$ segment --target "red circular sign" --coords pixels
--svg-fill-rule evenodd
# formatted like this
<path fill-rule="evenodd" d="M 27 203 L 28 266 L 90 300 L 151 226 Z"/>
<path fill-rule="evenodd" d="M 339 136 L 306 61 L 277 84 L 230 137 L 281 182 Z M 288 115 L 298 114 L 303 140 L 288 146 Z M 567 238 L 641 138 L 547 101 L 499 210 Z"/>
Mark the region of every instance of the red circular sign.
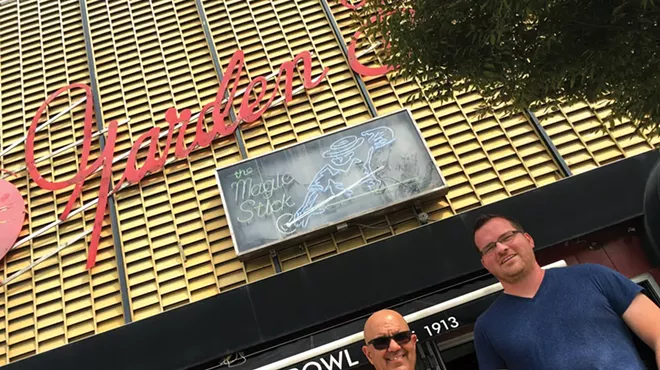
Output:
<path fill-rule="evenodd" d="M 25 210 L 24 201 L 18 189 L 12 184 L 4 180 L 0 179 L 0 260 L 4 257 L 17 240 L 22 228 L 25 215 Z"/>

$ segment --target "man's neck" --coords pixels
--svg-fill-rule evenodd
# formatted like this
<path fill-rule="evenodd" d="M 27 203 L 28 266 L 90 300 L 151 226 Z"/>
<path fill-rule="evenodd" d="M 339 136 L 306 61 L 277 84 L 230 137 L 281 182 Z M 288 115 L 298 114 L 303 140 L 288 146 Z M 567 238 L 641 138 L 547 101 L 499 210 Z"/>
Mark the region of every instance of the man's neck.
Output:
<path fill-rule="evenodd" d="M 545 272 L 538 264 L 535 264 L 531 272 L 515 283 L 504 282 L 503 280 L 502 284 L 505 293 L 516 296 L 527 298 L 533 298 L 538 291 L 544 278 Z"/>

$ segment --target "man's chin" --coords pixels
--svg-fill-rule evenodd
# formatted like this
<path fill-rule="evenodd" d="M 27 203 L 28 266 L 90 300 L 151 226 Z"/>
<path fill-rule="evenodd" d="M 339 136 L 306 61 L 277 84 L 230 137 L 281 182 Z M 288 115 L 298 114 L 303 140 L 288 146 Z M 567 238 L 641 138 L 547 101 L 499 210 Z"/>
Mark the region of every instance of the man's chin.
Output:
<path fill-rule="evenodd" d="M 388 369 L 395 370 L 415 370 L 413 366 L 412 366 L 408 363 L 404 363 L 406 364 L 395 364 L 397 365 L 392 364 L 388 364 Z"/>
<path fill-rule="evenodd" d="M 511 283 L 514 283 L 520 280 L 526 276 L 526 268 L 522 265 L 518 265 L 516 266 L 512 266 L 508 268 L 500 270 L 496 277 L 501 280 Z"/>

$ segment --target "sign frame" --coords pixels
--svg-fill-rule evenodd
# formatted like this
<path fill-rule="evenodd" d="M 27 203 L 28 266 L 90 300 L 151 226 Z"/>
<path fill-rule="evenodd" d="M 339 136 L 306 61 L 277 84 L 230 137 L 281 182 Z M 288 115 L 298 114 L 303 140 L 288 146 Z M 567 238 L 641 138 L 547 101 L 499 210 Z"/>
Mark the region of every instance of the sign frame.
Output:
<path fill-rule="evenodd" d="M 359 124 L 345 127 L 325 135 L 318 136 L 302 141 L 253 157 L 245 158 L 237 162 L 216 168 L 214 171 L 223 206 L 228 203 L 221 184 L 219 172 L 226 169 L 243 164 L 250 161 L 255 161 L 263 157 L 324 138 L 330 135 L 338 134 L 342 132 L 374 121 L 405 112 L 412 124 L 428 155 L 436 163 L 433 167 L 437 173 L 443 185 L 426 190 L 417 194 L 414 198 L 400 201 L 354 214 L 328 224 L 322 225 L 300 234 L 284 237 L 278 240 L 241 252 L 238 248 L 231 217 L 225 208 L 225 214 L 234 250 L 238 258 L 242 261 L 288 247 L 292 246 L 302 241 L 327 232 L 347 223 L 377 216 L 390 211 L 394 211 L 431 198 L 446 195 L 448 191 L 447 182 L 427 144 L 417 123 L 408 107 L 404 108 L 371 118 Z"/>

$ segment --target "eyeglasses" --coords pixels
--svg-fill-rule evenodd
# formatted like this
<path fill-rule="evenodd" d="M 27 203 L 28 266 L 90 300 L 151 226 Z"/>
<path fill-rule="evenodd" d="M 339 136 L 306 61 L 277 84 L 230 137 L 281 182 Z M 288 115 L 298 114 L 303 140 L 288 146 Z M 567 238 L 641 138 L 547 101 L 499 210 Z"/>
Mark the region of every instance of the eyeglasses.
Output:
<path fill-rule="evenodd" d="M 516 235 L 517 234 L 521 234 L 524 232 L 520 230 L 513 230 L 504 233 L 498 238 L 496 242 L 492 242 L 487 244 L 481 251 L 481 255 L 484 256 L 488 253 L 495 248 L 497 243 L 508 245 L 507 243 L 511 242 Z"/>
<path fill-rule="evenodd" d="M 401 346 L 406 344 L 410 342 L 412 335 L 412 331 L 407 331 L 399 332 L 391 336 L 386 336 L 378 337 L 373 339 L 366 344 L 371 345 L 377 350 L 384 350 L 388 348 L 392 339 Z"/>

